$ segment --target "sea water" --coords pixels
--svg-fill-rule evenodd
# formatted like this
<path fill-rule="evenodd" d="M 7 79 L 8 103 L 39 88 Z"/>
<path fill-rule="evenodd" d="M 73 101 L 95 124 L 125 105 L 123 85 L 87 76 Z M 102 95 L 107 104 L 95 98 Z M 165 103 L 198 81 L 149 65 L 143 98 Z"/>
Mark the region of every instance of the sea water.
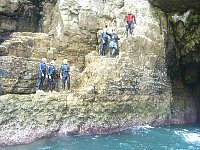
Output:
<path fill-rule="evenodd" d="M 188 124 L 186 125 L 179 125 L 156 127 L 152 127 L 148 125 L 144 126 L 139 126 L 128 129 L 120 132 L 107 135 L 100 135 L 78 136 L 69 136 L 65 135 L 60 137 L 56 137 L 49 139 L 40 140 L 27 145 L 12 146 L 6 147 L 0 147 L 0 150 L 200 150 L 200 124 Z"/>

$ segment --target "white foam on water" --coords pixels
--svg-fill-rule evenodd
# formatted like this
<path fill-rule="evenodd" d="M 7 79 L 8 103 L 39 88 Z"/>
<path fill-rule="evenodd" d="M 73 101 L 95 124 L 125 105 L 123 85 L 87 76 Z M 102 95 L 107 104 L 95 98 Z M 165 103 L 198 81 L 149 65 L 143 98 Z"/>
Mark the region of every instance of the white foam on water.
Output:
<path fill-rule="evenodd" d="M 39 150 L 44 150 L 51 149 L 51 147 L 50 146 L 47 146 L 39 148 Z"/>
<path fill-rule="evenodd" d="M 183 138 L 186 142 L 193 143 L 200 143 L 200 133 L 192 133 L 185 129 L 181 131 L 174 131 L 175 134 Z"/>
<path fill-rule="evenodd" d="M 143 130 L 148 132 L 149 130 L 147 129 L 150 129 L 155 128 L 151 126 L 147 124 L 148 125 L 139 126 L 133 127 L 132 130 L 134 132 L 138 130 Z"/>
<path fill-rule="evenodd" d="M 153 128 L 155 128 L 147 124 L 143 126 L 137 126 L 140 128 L 146 129 Z"/>
<path fill-rule="evenodd" d="M 191 143 L 195 142 L 196 144 L 196 142 L 200 143 L 200 133 L 187 133 L 189 134 L 184 134 L 185 140 L 188 142 L 193 142 Z"/>

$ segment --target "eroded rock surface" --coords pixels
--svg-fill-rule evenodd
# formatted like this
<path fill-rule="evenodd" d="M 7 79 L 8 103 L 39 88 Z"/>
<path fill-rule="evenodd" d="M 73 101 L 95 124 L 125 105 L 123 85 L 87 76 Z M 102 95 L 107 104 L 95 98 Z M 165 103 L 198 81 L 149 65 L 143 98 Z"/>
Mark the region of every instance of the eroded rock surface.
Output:
<path fill-rule="evenodd" d="M 149 0 L 153 5 L 157 7 L 162 9 L 164 11 L 169 13 L 172 12 L 180 12 L 182 13 L 186 11 L 192 9 L 196 9 L 197 11 L 200 7 L 200 1 L 196 0 L 189 0 L 191 1 L 183 0 L 164 0 L 166 1 L 160 0 Z"/>
<path fill-rule="evenodd" d="M 120 0 L 114 1 L 108 0 L 104 3 L 94 0 L 91 1 L 87 0 L 81 1 L 77 0 L 63 1 L 36 1 L 30 3 L 43 8 L 40 21 L 42 29 L 45 33 L 13 33 L 10 39 L 3 42 L 0 46 L 0 50 L 1 54 L 0 59 L 1 68 L 0 73 L 0 94 L 12 93 L 0 96 L 0 108 L 2 113 L 0 116 L 0 145 L 7 145 L 28 143 L 36 139 L 53 136 L 59 134 L 105 134 L 121 130 L 131 126 L 144 124 L 159 125 L 195 122 L 198 116 L 198 110 L 196 98 L 187 99 L 190 95 L 188 92 L 181 96 L 187 89 L 179 77 L 173 76 L 167 76 L 169 70 L 168 59 L 166 59 L 166 53 L 168 55 L 165 36 L 167 29 L 161 28 L 162 18 L 157 18 L 158 12 L 153 9 L 147 0 Z M 47 57 L 48 61 L 52 59 L 56 59 L 57 67 L 61 64 L 63 58 L 67 58 L 71 66 L 72 87 L 71 92 L 66 95 L 60 94 L 59 88 L 57 89 L 58 93 L 52 94 L 46 93 L 23 95 L 15 95 L 14 93 L 26 94 L 27 93 L 33 93 L 36 81 L 36 66 L 41 57 Z M 108 55 L 101 57 L 98 52 L 99 47 L 98 42 L 100 29 L 107 27 L 108 31 L 115 29 L 120 37 L 118 42 L 119 48 L 119 55 L 111 59 Z M 137 23 L 134 30 L 134 34 L 126 38 L 124 33 L 125 27 L 124 17 L 129 9 L 136 15 Z M 194 81 L 196 77 L 195 72 L 193 77 L 188 81 Z M 17 0 L 14 4 L 18 4 Z M 174 77 L 172 81 L 170 77 Z M 190 69 L 194 70 L 192 66 Z"/>
<path fill-rule="evenodd" d="M 52 48 L 50 48 L 50 43 L 48 35 L 43 33 L 33 33 L 27 32 L 19 33 L 21 32 L 16 32 L 14 33 L 13 33 L 10 39 L 3 42 L 0 46 L 0 50 L 1 54 L 0 59 L 0 80 L 3 87 L 4 94 L 5 93 L 14 93 L 23 94 L 34 93 L 35 91 L 37 75 L 37 65 L 43 56 L 44 57 L 49 59 L 49 61 L 53 59 L 54 58 L 51 53 Z"/>
<path fill-rule="evenodd" d="M 50 49 L 50 40 L 47 34 L 43 33 L 39 33 L 23 32 L 14 32 L 11 36 L 9 40 L 4 41 L 0 46 L 0 56 L 13 56 L 27 58 L 36 59 L 36 60 L 41 58 L 43 57 L 47 58 L 47 54 Z"/>
<path fill-rule="evenodd" d="M 37 7 L 37 2 L 39 5 L 39 1 L 32 2 L 28 0 L 1 0 L 0 3 L 0 20 L 1 18 L 0 27 L 0 43 L 9 38 L 10 34 L 11 34 L 15 31 L 22 32 L 36 32 L 40 31 L 40 23 L 39 23 L 41 16 L 39 7 Z"/>
<path fill-rule="evenodd" d="M 5 93 L 11 93 L 26 94 L 35 92 L 36 75 L 37 65 L 38 62 L 36 61 L 24 58 L 7 56 L 1 56 L 0 59 L 0 82 L 2 86 L 2 92 Z"/>

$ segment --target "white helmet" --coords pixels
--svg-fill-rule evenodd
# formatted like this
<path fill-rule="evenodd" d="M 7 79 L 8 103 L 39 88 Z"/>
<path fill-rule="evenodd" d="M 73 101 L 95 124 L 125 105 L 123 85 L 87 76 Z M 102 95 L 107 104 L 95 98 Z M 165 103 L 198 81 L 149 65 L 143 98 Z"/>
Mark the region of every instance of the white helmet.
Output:
<path fill-rule="evenodd" d="M 42 58 L 41 60 L 42 62 L 46 62 L 47 59 L 46 58 Z"/>
<path fill-rule="evenodd" d="M 63 63 L 66 64 L 67 64 L 68 60 L 67 59 L 63 59 Z"/>

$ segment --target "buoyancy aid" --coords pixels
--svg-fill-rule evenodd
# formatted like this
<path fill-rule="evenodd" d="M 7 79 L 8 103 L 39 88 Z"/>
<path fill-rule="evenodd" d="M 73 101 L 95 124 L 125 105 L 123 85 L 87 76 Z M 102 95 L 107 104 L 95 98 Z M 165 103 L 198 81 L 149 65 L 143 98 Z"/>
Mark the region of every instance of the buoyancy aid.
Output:
<path fill-rule="evenodd" d="M 126 17 L 126 21 L 129 22 L 133 22 L 134 16 L 133 14 L 128 14 Z M 135 20 L 134 19 L 134 21 L 135 21 Z"/>

